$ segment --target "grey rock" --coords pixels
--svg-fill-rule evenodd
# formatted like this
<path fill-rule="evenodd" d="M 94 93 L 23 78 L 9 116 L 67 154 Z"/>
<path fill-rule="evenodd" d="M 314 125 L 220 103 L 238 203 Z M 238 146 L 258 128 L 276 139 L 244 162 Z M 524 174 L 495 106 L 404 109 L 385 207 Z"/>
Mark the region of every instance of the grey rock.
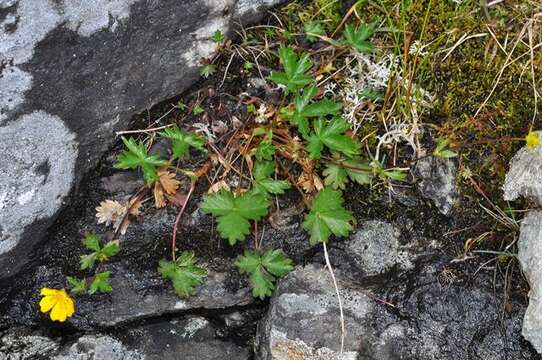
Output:
<path fill-rule="evenodd" d="M 531 211 L 526 215 L 521 224 L 520 234 L 518 242 L 518 257 L 523 271 L 530 285 L 529 298 L 529 303 L 523 321 L 523 327 L 522 334 L 535 348 L 540 353 L 542 353 L 542 283 L 541 279 L 542 275 L 542 211 Z"/>
<path fill-rule="evenodd" d="M 55 360 L 143 360 L 148 358 L 135 350 L 130 350 L 120 341 L 110 336 L 104 335 L 84 335 L 78 339 L 75 343 L 63 350 L 57 355 L 52 358 Z"/>
<path fill-rule="evenodd" d="M 422 195 L 426 198 L 432 200 L 435 205 L 440 212 L 445 215 L 449 214 L 457 200 L 457 191 L 455 181 L 457 168 L 453 160 L 432 156 L 418 160 L 416 165 L 415 172 L 421 179 L 417 185 Z"/>
<path fill-rule="evenodd" d="M 427 260 L 414 271 L 396 278 L 388 277 L 386 283 L 380 283 L 377 287 L 347 280 L 340 269 L 335 269 L 344 308 L 346 335 L 343 359 L 390 360 L 400 359 L 419 360 L 524 359 L 537 359 L 536 355 L 522 342 L 519 335 L 521 310 L 513 306 L 511 313 L 503 318 L 501 305 L 495 302 L 495 295 L 491 285 L 491 275 L 479 274 L 472 284 L 466 286 L 453 277 L 453 271 L 440 265 L 441 261 Z M 278 360 L 295 358 L 320 360 L 339 359 L 341 337 L 338 302 L 329 272 L 321 266 L 310 265 L 295 270 L 279 282 L 267 314 L 259 325 L 255 345 L 255 351 L 261 360 Z"/>
<path fill-rule="evenodd" d="M 32 359 L 42 357 L 44 358 L 53 355 L 59 348 L 59 344 L 47 337 L 39 335 L 25 334 L 18 334 L 16 330 L 14 330 L 0 337 L 0 359 L 5 360 L 21 360 Z"/>
<path fill-rule="evenodd" d="M 106 269 L 112 272 L 111 284 L 114 290 L 111 294 L 101 298 L 89 297 L 78 300 L 78 306 L 76 316 L 69 321 L 73 326 L 84 329 L 111 327 L 143 319 L 157 317 L 167 314 L 181 313 L 201 309 L 222 309 L 250 304 L 254 301 L 250 288 L 246 282 L 241 282 L 234 267 L 231 263 L 219 259 L 216 261 L 221 262 L 220 271 L 210 269 L 209 274 L 204 283 L 199 287 L 194 295 L 186 299 L 181 299 L 174 293 L 171 283 L 161 278 L 155 269 L 151 272 L 146 272 L 133 269 L 133 265 L 124 266 L 112 265 Z M 211 267 L 201 264 L 207 268 Z"/>
<path fill-rule="evenodd" d="M 504 186 L 504 199 L 508 201 L 515 200 L 521 196 L 534 200 L 538 205 L 542 205 L 542 147 L 538 146 L 533 149 L 523 148 L 510 160 L 510 168 L 506 175 Z"/>
<path fill-rule="evenodd" d="M 0 359 L 5 360 L 49 359 L 58 360 L 160 360 L 164 359 L 181 360 L 222 360 L 226 358 L 238 360 L 247 360 L 251 358 L 251 351 L 248 346 L 240 345 L 224 339 L 222 335 L 223 330 L 212 323 L 206 318 L 197 316 L 190 316 L 186 318 L 158 321 L 133 327 L 117 329 L 115 335 L 103 334 L 81 335 L 75 339 L 67 340 L 53 339 L 43 335 L 26 335 L 22 329 L 12 329 L 7 334 L 0 338 Z"/>
<path fill-rule="evenodd" d="M 346 243 L 346 250 L 350 255 L 354 257 L 357 264 L 367 275 L 375 275 L 384 273 L 395 267 L 402 270 L 407 270 L 413 268 L 412 258 L 415 256 L 409 252 L 409 246 L 401 245 L 399 241 L 400 229 L 392 224 L 386 222 L 373 220 L 375 221 L 367 221 L 360 224 L 359 228 L 349 239 Z"/>
<path fill-rule="evenodd" d="M 144 354 L 146 359 L 153 360 L 171 359 L 176 360 L 217 360 L 232 359 L 246 360 L 251 359 L 252 351 L 248 346 L 238 345 L 222 338 L 220 329 L 203 317 L 196 316 L 183 319 L 144 325 L 132 328 L 120 335 L 124 343 L 134 346 L 140 352 Z"/>
<path fill-rule="evenodd" d="M 315 359 L 324 360 L 339 359 L 341 340 L 340 334 L 339 309 L 333 285 L 328 271 L 316 265 L 310 265 L 304 268 L 298 268 L 279 282 L 272 300 L 266 317 L 258 327 L 258 333 L 255 346 L 256 352 L 261 360 L 290 359 L 296 354 L 302 359 Z M 361 324 L 374 305 L 365 294 L 349 289 L 341 289 L 345 314 L 345 321 L 347 333 L 344 350 L 343 359 L 357 359 L 359 347 L 359 340 L 365 331 Z"/>
<path fill-rule="evenodd" d="M 128 127 L 133 116 L 159 102 L 182 92 L 199 78 L 197 69 L 200 59 L 210 56 L 218 46 L 210 39 L 214 31 L 230 32 L 235 24 L 258 20 L 266 9 L 282 0 L 205 0 L 187 1 L 167 0 L 156 2 L 137 0 L 59 1 L 41 0 L 20 0 L 16 1 L 0 1 L 0 132 L 0 150 L 3 154 L 0 166 L 0 278 L 11 277 L 29 261 L 29 255 L 68 199 L 68 194 L 87 172 L 94 167 L 102 155 L 115 141 L 114 132 Z"/>

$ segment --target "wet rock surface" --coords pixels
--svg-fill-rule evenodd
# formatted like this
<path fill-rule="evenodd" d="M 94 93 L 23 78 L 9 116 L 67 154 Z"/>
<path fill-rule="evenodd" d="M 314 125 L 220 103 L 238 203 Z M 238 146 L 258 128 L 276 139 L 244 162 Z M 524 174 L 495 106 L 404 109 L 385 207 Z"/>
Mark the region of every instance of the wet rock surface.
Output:
<path fill-rule="evenodd" d="M 12 277 L 31 259 L 31 253 L 59 212 L 69 201 L 69 194 L 86 172 L 94 167 L 103 154 L 115 142 L 115 131 L 126 129 L 135 115 L 157 103 L 182 92 L 198 79 L 199 60 L 213 54 L 217 46 L 210 38 L 215 31 L 230 32 L 236 22 L 245 23 L 261 18 L 267 8 L 282 1 L 278 0 L 245 1 L 241 0 L 201 0 L 186 2 L 171 0 L 152 2 L 138 0 L 54 2 L 45 0 L 0 1 L 0 142 L 0 150 L 4 154 L 0 163 L 0 278 Z"/>
<path fill-rule="evenodd" d="M 446 215 L 450 213 L 458 197 L 455 181 L 457 168 L 453 160 L 432 156 L 421 159 L 416 163 L 415 172 L 420 179 L 418 183 L 418 189 L 424 197 L 431 200 L 442 214 Z"/>

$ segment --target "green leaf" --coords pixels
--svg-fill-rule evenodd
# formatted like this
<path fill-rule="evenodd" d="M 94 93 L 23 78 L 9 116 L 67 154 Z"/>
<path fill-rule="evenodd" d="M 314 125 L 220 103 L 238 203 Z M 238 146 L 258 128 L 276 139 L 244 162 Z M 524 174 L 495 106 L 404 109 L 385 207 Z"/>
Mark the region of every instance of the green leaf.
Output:
<path fill-rule="evenodd" d="M 338 114 L 341 109 L 342 109 L 342 105 L 332 100 L 328 99 L 326 99 L 307 105 L 301 112 L 302 116 L 307 117 L 314 117 L 319 116 L 334 115 Z"/>
<path fill-rule="evenodd" d="M 208 77 L 216 72 L 216 65 L 212 64 L 205 64 L 199 68 L 199 74 L 205 78 L 209 78 Z"/>
<path fill-rule="evenodd" d="M 114 240 L 116 241 L 111 241 L 106 244 L 100 252 L 102 256 L 101 261 L 104 261 L 116 255 L 120 250 L 120 248 L 118 240 Z"/>
<path fill-rule="evenodd" d="M 328 122 L 322 118 L 317 119 L 314 123 L 314 132 L 309 135 L 307 148 L 311 159 L 319 159 L 324 146 L 325 145 L 331 150 L 340 152 L 350 157 L 352 157 L 358 154 L 360 150 L 360 145 L 351 138 L 345 135 L 344 132 L 350 128 L 349 124 L 342 118 L 337 117 Z"/>
<path fill-rule="evenodd" d="M 312 67 L 312 63 L 309 58 L 309 54 L 304 54 L 299 57 L 292 48 L 280 46 L 279 55 L 280 61 L 284 68 L 284 72 L 272 72 L 268 79 L 278 84 L 286 86 L 289 92 L 293 92 L 313 82 L 313 78 L 304 73 Z"/>
<path fill-rule="evenodd" d="M 259 251 L 245 250 L 244 254 L 239 256 L 236 262 L 236 266 L 240 269 L 240 272 L 248 275 L 252 290 L 253 296 L 263 299 L 267 296 L 271 296 L 274 288 L 274 282 L 281 277 L 293 270 L 292 261 L 280 250 L 268 250 L 263 256 Z"/>
<path fill-rule="evenodd" d="M 80 279 L 73 277 L 68 276 L 66 279 L 70 288 L 70 292 L 75 295 L 82 293 L 86 291 L 87 284 L 85 279 Z"/>
<path fill-rule="evenodd" d="M 274 180 L 271 176 L 273 175 L 275 167 L 275 161 L 263 162 L 259 162 L 259 161 L 254 164 L 253 174 L 255 181 L 255 188 L 257 192 L 262 192 L 265 194 L 269 193 L 274 194 L 282 194 L 286 190 L 290 188 L 289 182 L 284 180 Z"/>
<path fill-rule="evenodd" d="M 257 268 L 259 269 L 253 272 L 249 276 L 249 280 L 251 284 L 252 288 L 252 295 L 259 298 L 263 300 L 266 297 L 271 296 L 273 291 L 274 287 L 273 281 L 275 280 L 273 276 L 266 272 L 261 270 L 263 269 L 260 267 Z"/>
<path fill-rule="evenodd" d="M 97 259 L 97 254 L 98 253 L 94 252 L 93 253 L 86 255 L 81 255 L 80 258 L 80 266 L 81 270 L 84 270 L 93 268 Z"/>
<path fill-rule="evenodd" d="M 443 137 L 439 137 L 438 139 L 437 137 L 437 144 L 433 154 L 435 156 L 443 158 L 452 158 L 457 156 L 458 154 L 455 152 L 451 150 L 447 149 L 447 148 L 449 144 L 449 140 Z"/>
<path fill-rule="evenodd" d="M 390 179 L 392 180 L 403 181 L 407 178 L 407 174 L 404 170 L 396 169 L 385 169 L 382 163 L 378 161 L 374 160 L 369 164 L 372 168 L 373 173 L 377 175 L 380 179 L 385 181 Z"/>
<path fill-rule="evenodd" d="M 257 184 L 263 188 L 267 193 L 274 194 L 282 194 L 291 187 L 288 181 L 284 180 L 276 180 L 269 178 L 266 179 L 260 180 Z"/>
<path fill-rule="evenodd" d="M 245 218 L 237 212 L 231 212 L 231 213 L 217 218 L 218 224 L 217 229 L 223 238 L 227 239 L 231 246 L 235 245 L 239 241 L 244 240 L 247 235 L 250 234 L 250 222 Z"/>
<path fill-rule="evenodd" d="M 215 43 L 222 43 L 224 41 L 225 37 L 220 30 L 216 30 L 211 38 Z"/>
<path fill-rule="evenodd" d="M 265 140 L 261 142 L 260 143 L 256 149 L 255 156 L 258 161 L 262 161 L 266 160 L 268 161 L 272 160 L 276 150 L 275 147 L 270 141 Z"/>
<path fill-rule="evenodd" d="M 197 105 L 194 105 L 192 111 L 193 115 L 197 116 L 205 112 L 205 111 L 199 104 L 195 104 Z"/>
<path fill-rule="evenodd" d="M 109 282 L 110 271 L 105 271 L 107 272 L 101 272 L 96 274 L 93 281 L 90 286 L 89 289 L 88 293 L 92 295 L 93 294 L 97 292 L 106 293 L 108 293 L 112 291 L 112 287 Z"/>
<path fill-rule="evenodd" d="M 279 278 L 284 276 L 293 270 L 292 260 L 286 256 L 286 255 L 280 248 L 275 250 L 268 250 L 264 255 L 262 259 L 262 264 L 268 272 Z"/>
<path fill-rule="evenodd" d="M 314 245 L 321 242 L 327 242 L 331 234 L 338 236 L 347 236 L 353 228 L 352 223 L 354 220 L 352 213 L 344 209 L 342 195 L 340 191 L 335 191 L 327 187 L 318 193 L 313 202 L 310 213 L 305 216 L 305 220 L 303 224 L 304 229 L 308 231 L 310 235 L 310 244 Z"/>
<path fill-rule="evenodd" d="M 184 251 L 175 262 L 172 261 L 160 260 L 158 270 L 162 277 L 172 280 L 174 289 L 177 295 L 182 298 L 186 298 L 195 293 L 197 287 L 202 284 L 205 278 L 208 274 L 207 270 L 201 267 L 195 266 L 195 253 Z"/>
<path fill-rule="evenodd" d="M 83 238 L 83 243 L 86 248 L 95 252 L 101 251 L 100 250 L 100 246 L 98 237 L 95 233 L 91 232 L 87 232 L 89 233 L 86 233 L 84 239 Z"/>
<path fill-rule="evenodd" d="M 183 157 L 188 151 L 191 146 L 197 150 L 204 151 L 205 139 L 196 134 L 191 134 L 181 129 L 176 125 L 168 128 L 158 134 L 161 136 L 169 139 L 172 141 L 173 155 L 173 159 L 179 159 Z"/>
<path fill-rule="evenodd" d="M 306 137 L 309 132 L 309 118 L 318 116 L 337 115 L 341 109 L 342 105 L 330 99 L 326 99 L 311 103 L 311 100 L 318 94 L 318 88 L 315 84 L 303 90 L 303 92 L 297 94 L 294 100 L 295 108 L 295 112 L 285 112 L 286 117 L 288 117 L 293 125 L 296 125 L 303 136 Z"/>
<path fill-rule="evenodd" d="M 319 35 L 321 36 L 326 34 L 320 22 L 316 21 L 309 21 L 304 24 L 304 31 L 307 35 L 307 39 L 311 42 L 315 42 L 319 38 L 310 34 Z"/>
<path fill-rule="evenodd" d="M 229 241 L 230 245 L 233 245 L 239 241 L 244 239 L 250 232 L 250 225 L 249 220 L 258 220 L 267 214 L 269 203 L 266 196 L 260 193 L 246 192 L 235 198 L 231 192 L 223 191 L 215 194 L 208 194 L 204 195 L 203 203 L 201 207 L 202 211 L 217 217 L 218 224 L 217 228 L 221 236 Z"/>
<path fill-rule="evenodd" d="M 330 163 L 326 164 L 326 168 L 323 172 L 325 177 L 326 175 L 325 184 L 336 190 L 339 189 L 344 189 L 349 177 L 353 181 L 361 185 L 370 184 L 373 177 L 373 169 L 369 163 L 357 158 L 345 159 L 341 158 L 338 154 L 334 153 L 333 155 L 334 163 Z"/>
<path fill-rule="evenodd" d="M 353 24 L 349 24 L 345 26 L 343 34 L 345 38 L 347 44 L 353 47 L 360 52 L 365 54 L 371 53 L 374 49 L 374 47 L 370 40 L 375 30 L 373 24 L 361 24 L 358 28 L 354 28 Z"/>
<path fill-rule="evenodd" d="M 348 176 L 346 170 L 342 167 L 338 165 L 334 164 L 327 164 L 325 170 L 324 168 L 323 174 L 325 177 L 325 182 L 324 180 L 326 186 L 330 186 L 334 189 L 345 189 L 345 186 L 348 180 Z"/>
<path fill-rule="evenodd" d="M 127 139 L 122 136 L 122 140 L 127 148 L 118 156 L 115 167 L 121 169 L 134 169 L 139 167 L 143 170 L 145 182 L 148 184 L 158 179 L 156 167 L 164 166 L 168 163 L 155 155 L 149 155 L 145 146 L 142 142 L 136 142 L 136 140 L 132 138 Z"/>

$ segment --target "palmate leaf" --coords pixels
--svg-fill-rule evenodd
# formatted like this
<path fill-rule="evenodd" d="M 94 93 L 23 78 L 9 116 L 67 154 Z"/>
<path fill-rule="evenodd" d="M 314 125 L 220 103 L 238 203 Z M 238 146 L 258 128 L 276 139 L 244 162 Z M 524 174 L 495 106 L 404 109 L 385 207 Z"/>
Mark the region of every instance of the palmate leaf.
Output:
<path fill-rule="evenodd" d="M 75 295 L 80 294 L 86 291 L 87 284 L 86 283 L 86 279 L 79 279 L 74 277 L 68 276 L 66 278 L 68 284 L 70 288 L 70 292 Z"/>
<path fill-rule="evenodd" d="M 357 158 L 351 159 L 342 159 L 336 154 L 333 155 L 335 162 L 326 164 L 326 168 L 324 169 L 323 174 L 325 177 L 325 184 L 336 190 L 339 189 L 345 189 L 345 186 L 349 179 L 361 185 L 370 184 L 373 177 L 373 173 L 371 165 L 367 162 Z"/>
<path fill-rule="evenodd" d="M 273 175 L 275 167 L 275 161 L 259 162 L 259 161 L 254 164 L 253 174 L 255 181 L 254 189 L 256 193 L 263 193 L 265 196 L 267 193 L 274 194 L 283 194 L 286 190 L 290 188 L 289 182 L 284 180 L 276 180 L 270 177 Z"/>
<path fill-rule="evenodd" d="M 373 51 L 374 47 L 370 40 L 375 30 L 373 25 L 369 24 L 362 24 L 356 29 L 351 23 L 345 26 L 343 34 L 347 43 L 353 47 L 357 50 L 362 53 L 370 53 Z"/>
<path fill-rule="evenodd" d="M 324 146 L 328 147 L 331 150 L 340 152 L 350 157 L 356 156 L 360 150 L 360 145 L 350 137 L 344 135 L 344 132 L 350 128 L 349 122 L 339 117 L 335 117 L 329 122 L 322 118 L 317 119 L 314 123 L 314 132 L 309 135 L 308 139 L 308 148 L 310 159 L 319 159 Z"/>
<path fill-rule="evenodd" d="M 227 239 L 231 246 L 244 239 L 250 232 L 250 225 L 249 220 L 259 220 L 268 213 L 269 202 L 264 194 L 253 192 L 246 192 L 236 198 L 228 191 L 222 191 L 218 193 L 204 195 L 203 203 L 201 208 L 204 213 L 211 214 L 217 218 L 218 224 L 217 228 L 221 236 Z"/>
<path fill-rule="evenodd" d="M 179 297 L 186 298 L 195 293 L 197 287 L 202 284 L 208 273 L 206 269 L 195 265 L 195 256 L 193 252 L 184 251 L 175 262 L 163 260 L 160 261 L 158 270 L 162 277 L 169 279 L 172 281 L 175 292 Z"/>
<path fill-rule="evenodd" d="M 109 282 L 109 277 L 111 273 L 108 271 L 104 272 L 101 272 L 96 274 L 89 288 L 88 294 L 89 293 L 91 295 L 97 292 L 106 293 L 108 293 L 112 291 L 112 287 Z"/>
<path fill-rule="evenodd" d="M 106 261 L 111 257 L 116 255 L 120 250 L 120 248 L 118 240 L 110 241 L 102 247 L 100 246 L 99 239 L 97 235 L 93 233 L 87 233 L 83 239 L 83 243 L 86 248 L 92 251 L 92 253 L 85 255 L 80 256 L 80 266 L 81 270 L 84 270 L 93 268 L 96 262 L 102 262 Z"/>
<path fill-rule="evenodd" d="M 318 94 L 318 88 L 316 85 L 312 85 L 296 96 L 294 100 L 295 107 L 295 111 L 288 115 L 292 123 L 298 127 L 298 129 L 305 138 L 309 132 L 309 118 L 318 116 L 323 117 L 329 115 L 337 115 L 341 109 L 342 105 L 330 99 L 326 99 L 311 103 L 311 100 Z"/>
<path fill-rule="evenodd" d="M 284 72 L 272 72 L 268 79 L 278 84 L 286 86 L 288 91 L 293 92 L 307 85 L 313 81 L 313 78 L 304 73 L 313 66 L 308 54 L 304 54 L 299 57 L 292 48 L 280 46 L 279 55 L 280 61 L 284 68 Z"/>
<path fill-rule="evenodd" d="M 236 262 L 237 267 L 239 268 L 241 273 L 247 274 L 252 288 L 252 293 L 254 297 L 264 298 L 271 295 L 274 288 L 274 282 L 279 278 L 287 274 L 293 270 L 292 260 L 287 257 L 281 249 L 273 250 L 269 249 L 263 254 L 259 251 L 246 250 L 243 255 L 239 256 Z"/>
<path fill-rule="evenodd" d="M 142 142 L 138 142 L 133 138 L 126 139 L 124 136 L 122 140 L 127 148 L 118 156 L 115 167 L 121 169 L 133 169 L 140 168 L 143 170 L 144 178 L 147 184 L 154 182 L 158 179 L 156 168 L 167 164 L 167 162 L 154 155 L 149 155 L 145 146 Z"/>
<path fill-rule="evenodd" d="M 338 236 L 347 236 L 353 228 L 352 223 L 354 220 L 352 213 L 344 208 L 342 195 L 340 191 L 335 191 L 330 188 L 326 187 L 318 193 L 313 202 L 311 210 L 305 217 L 303 225 L 304 229 L 310 233 L 310 244 L 313 245 L 323 242 L 327 242 L 331 234 Z"/>
<path fill-rule="evenodd" d="M 160 136 L 170 139 L 172 143 L 173 153 L 173 159 L 179 159 L 183 157 L 188 151 L 190 147 L 194 148 L 201 151 L 205 151 L 204 144 L 205 146 L 205 139 L 197 134 L 188 133 L 176 125 L 169 128 L 164 129 L 164 131 L 160 132 Z"/>
<path fill-rule="evenodd" d="M 314 42 L 318 40 L 318 37 L 314 36 L 315 35 L 325 35 L 325 32 L 320 22 L 316 21 L 309 21 L 305 23 L 304 24 L 304 31 L 307 35 L 307 39 L 311 42 Z"/>

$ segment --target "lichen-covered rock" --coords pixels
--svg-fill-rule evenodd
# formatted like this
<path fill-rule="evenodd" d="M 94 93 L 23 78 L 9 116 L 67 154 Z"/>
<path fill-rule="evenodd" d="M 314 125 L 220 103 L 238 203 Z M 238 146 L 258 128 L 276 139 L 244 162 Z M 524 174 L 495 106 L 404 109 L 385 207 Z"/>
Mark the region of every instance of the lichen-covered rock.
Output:
<path fill-rule="evenodd" d="M 515 200 L 521 196 L 531 199 L 542 205 L 542 146 L 538 146 L 533 149 L 523 148 L 514 156 L 510 162 L 510 168 L 506 175 L 504 187 L 504 199 L 508 201 Z"/>
<path fill-rule="evenodd" d="M 31 252 L 66 201 L 73 187 L 113 143 L 115 131 L 125 129 L 134 115 L 159 102 L 180 93 L 197 80 L 199 60 L 213 54 L 217 46 L 210 38 L 215 31 L 229 32 L 236 22 L 245 23 L 260 18 L 265 9 L 282 0 L 204 0 L 188 1 L 166 0 L 156 2 L 139 0 L 95 1 L 2 0 L 0 4 L 0 151 L 3 155 L 0 164 L 0 279 L 12 276 L 26 263 Z"/>
<path fill-rule="evenodd" d="M 339 320 L 339 307 L 330 275 L 325 269 L 316 265 L 310 265 L 304 268 L 299 268 L 280 281 L 277 287 L 265 320 L 259 325 L 256 343 L 256 351 L 261 360 L 278 360 L 294 358 L 326 360 L 339 359 L 341 343 L 341 328 Z M 342 293 L 347 335 L 345 340 L 343 358 L 354 360 L 358 358 L 359 342 L 365 331 L 363 324 L 365 318 L 374 305 L 366 295 L 355 290 L 341 288 Z"/>
<path fill-rule="evenodd" d="M 408 251 L 409 247 L 399 243 L 400 229 L 392 224 L 381 221 L 373 220 L 364 222 L 360 225 L 358 230 L 350 237 L 346 243 L 346 253 L 354 257 L 357 266 L 368 275 L 376 275 L 384 273 L 395 267 L 399 269 L 406 270 L 413 268 L 412 260 L 415 256 Z"/>
<path fill-rule="evenodd" d="M 519 337 L 521 310 L 516 306 L 511 308 L 511 313 L 502 317 L 502 307 L 495 303 L 495 295 L 490 283 L 491 277 L 480 274 L 468 284 L 457 283 L 452 271 L 446 267 L 449 262 L 439 258 L 417 264 L 417 270 L 398 276 L 388 275 L 385 282 L 376 286 L 364 285 L 362 278 L 355 282 L 344 277 L 341 269 L 335 269 L 344 308 L 346 331 L 345 347 L 342 359 L 390 360 L 403 359 L 428 360 L 515 359 L 536 359 L 535 355 Z M 279 282 L 267 314 L 259 325 L 255 346 L 255 350 L 261 360 L 309 359 L 314 360 L 339 360 L 341 337 L 339 307 L 329 272 L 322 266 L 310 265 L 295 270 Z"/>
<path fill-rule="evenodd" d="M 418 183 L 418 188 L 423 196 L 428 199 L 432 200 L 435 205 L 440 212 L 445 215 L 449 214 L 457 200 L 457 192 L 455 180 L 457 168 L 453 160 L 432 156 L 418 160 L 416 164 L 415 172 L 421 179 Z"/>
<path fill-rule="evenodd" d="M 521 224 L 520 234 L 518 242 L 518 257 L 523 271 L 530 285 L 529 297 L 530 301 L 523 320 L 523 329 L 522 334 L 535 348 L 540 353 L 542 353 L 542 251 L 542 211 L 532 211 L 526 215 Z"/>

